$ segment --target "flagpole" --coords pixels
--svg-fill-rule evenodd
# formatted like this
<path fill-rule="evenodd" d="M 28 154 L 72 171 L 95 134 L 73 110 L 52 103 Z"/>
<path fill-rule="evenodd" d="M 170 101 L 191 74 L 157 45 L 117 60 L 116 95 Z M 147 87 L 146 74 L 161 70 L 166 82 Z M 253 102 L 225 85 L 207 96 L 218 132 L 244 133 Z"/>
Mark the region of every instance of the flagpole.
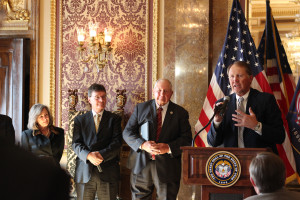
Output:
<path fill-rule="evenodd" d="M 285 97 L 287 98 L 285 98 L 287 106 L 287 109 L 289 109 L 289 100 L 288 98 L 286 86 L 284 77 L 283 76 L 282 68 L 279 56 L 277 40 L 275 31 L 274 22 L 274 18 L 272 13 L 271 6 L 270 8 L 271 22 L 273 35 L 275 46 L 276 56 L 280 72 L 283 85 L 284 89 Z"/>

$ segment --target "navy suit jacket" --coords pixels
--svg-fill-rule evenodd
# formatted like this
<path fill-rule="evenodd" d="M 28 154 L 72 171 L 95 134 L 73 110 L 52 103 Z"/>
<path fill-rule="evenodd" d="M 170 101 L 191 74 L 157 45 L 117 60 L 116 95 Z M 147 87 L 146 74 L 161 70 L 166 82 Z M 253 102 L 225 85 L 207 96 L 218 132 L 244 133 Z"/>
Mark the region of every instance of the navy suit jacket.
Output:
<path fill-rule="evenodd" d="M 280 144 L 284 142 L 285 137 L 285 133 L 281 116 L 281 112 L 277 104 L 274 96 L 267 93 L 263 93 L 251 88 L 248 98 L 246 110 L 246 114 L 250 115 L 249 114 L 249 107 L 251 107 L 256 116 L 257 120 L 262 123 L 262 135 L 260 135 L 253 130 L 248 128 L 244 128 L 243 136 L 244 138 L 244 143 L 246 148 L 263 148 L 270 147 L 275 153 L 279 153 L 277 151 L 276 144 Z M 236 114 L 236 93 L 230 95 L 230 102 L 228 103 L 228 107 L 226 111 L 223 119 L 220 125 L 217 129 L 214 127 L 213 122 L 207 136 L 208 143 L 214 147 L 224 144 L 224 147 L 238 147 L 238 127 L 234 126 L 235 123 L 232 119 L 232 114 Z"/>
<path fill-rule="evenodd" d="M 95 166 L 87 160 L 87 155 L 91 152 L 98 151 L 102 156 L 104 160 L 100 165 L 103 172 L 99 173 L 101 180 L 108 182 L 113 182 L 118 181 L 120 177 L 119 156 L 121 144 L 122 144 L 121 117 L 108 111 L 104 110 L 103 115 L 101 119 L 97 135 L 96 132 L 95 125 L 92 111 L 82 115 L 77 116 L 74 120 L 74 127 L 73 136 L 72 147 L 77 156 L 76 161 L 75 178 L 74 178 L 77 183 L 87 183 L 90 179 L 92 170 Z"/>
<path fill-rule="evenodd" d="M 179 181 L 181 177 L 181 153 L 180 146 L 190 146 L 192 139 L 191 127 L 189 123 L 189 116 L 187 111 L 180 106 L 170 101 L 168 107 L 162 127 L 159 139 L 157 143 L 167 143 L 171 150 L 172 154 L 164 154 L 156 156 L 156 167 L 159 179 L 163 182 L 168 182 Z M 151 100 L 137 105 L 134 110 L 123 132 L 123 137 L 127 144 L 132 148 L 128 160 L 128 168 L 132 170 L 132 173 L 137 174 L 150 162 L 150 154 L 143 150 L 139 149 L 139 148 L 145 140 L 140 135 L 139 130 L 140 126 L 149 121 L 149 140 L 156 141 L 157 117 L 155 100 Z"/>

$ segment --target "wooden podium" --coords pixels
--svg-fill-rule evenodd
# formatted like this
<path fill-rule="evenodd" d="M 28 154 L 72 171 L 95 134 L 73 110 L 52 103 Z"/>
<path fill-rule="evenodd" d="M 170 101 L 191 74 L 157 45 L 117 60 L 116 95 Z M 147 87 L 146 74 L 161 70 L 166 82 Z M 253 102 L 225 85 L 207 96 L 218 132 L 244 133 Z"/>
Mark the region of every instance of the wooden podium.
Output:
<path fill-rule="evenodd" d="M 223 148 L 201 147 L 182 147 L 183 154 L 182 155 L 182 175 L 184 184 L 195 185 L 201 185 L 201 196 L 201 200 L 218 200 L 220 199 L 225 200 L 229 199 L 232 200 L 236 200 L 243 199 L 249 196 L 256 194 L 251 183 L 249 179 L 249 166 L 252 158 L 256 156 L 258 152 L 271 151 L 266 148 Z M 236 156 L 240 163 L 241 169 L 240 177 L 234 185 L 225 188 L 216 186 L 207 178 L 206 171 L 206 165 L 207 161 L 211 155 L 215 153 L 221 151 L 226 151 L 231 153 Z M 198 196 L 197 199 L 200 199 Z"/>

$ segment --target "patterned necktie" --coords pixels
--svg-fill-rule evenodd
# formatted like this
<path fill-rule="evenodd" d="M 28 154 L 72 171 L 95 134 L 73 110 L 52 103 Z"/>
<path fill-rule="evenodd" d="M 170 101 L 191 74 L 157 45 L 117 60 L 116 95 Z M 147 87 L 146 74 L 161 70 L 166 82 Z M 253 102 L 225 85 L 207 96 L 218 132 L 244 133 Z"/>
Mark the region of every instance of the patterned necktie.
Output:
<path fill-rule="evenodd" d="M 100 123 L 100 119 L 101 115 L 100 114 L 96 114 L 94 118 L 95 118 L 94 121 L 95 119 L 95 123 L 96 135 L 98 132 L 99 125 Z"/>
<path fill-rule="evenodd" d="M 157 111 L 157 125 L 156 138 L 156 142 L 158 141 L 160 134 L 162 126 L 162 112 L 163 108 L 161 107 L 159 107 Z M 155 155 L 150 155 L 152 156 L 152 160 L 155 160 Z"/>
<path fill-rule="evenodd" d="M 242 147 L 242 148 L 246 146 L 244 146 L 243 133 L 244 127 L 238 127 L 238 147 Z M 237 109 L 243 112 L 245 112 L 243 104 L 244 98 L 242 97 L 238 99 L 238 105 Z"/>
<path fill-rule="evenodd" d="M 162 126 L 162 112 L 163 108 L 161 107 L 159 107 L 157 111 L 157 127 L 156 138 L 156 142 L 158 141 L 160 134 Z"/>

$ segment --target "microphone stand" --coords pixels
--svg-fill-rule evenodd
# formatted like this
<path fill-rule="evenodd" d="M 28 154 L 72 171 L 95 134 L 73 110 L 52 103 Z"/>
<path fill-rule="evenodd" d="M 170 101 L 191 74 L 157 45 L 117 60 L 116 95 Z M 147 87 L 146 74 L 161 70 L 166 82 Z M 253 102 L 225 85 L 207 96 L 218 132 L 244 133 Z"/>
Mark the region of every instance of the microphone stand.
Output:
<path fill-rule="evenodd" d="M 215 111 L 213 115 L 207 124 L 200 130 L 199 130 L 195 136 L 194 137 L 192 141 L 192 147 L 194 147 L 196 137 L 201 133 L 199 132 L 201 132 L 211 123 L 213 119 L 216 114 L 216 113 Z"/>

